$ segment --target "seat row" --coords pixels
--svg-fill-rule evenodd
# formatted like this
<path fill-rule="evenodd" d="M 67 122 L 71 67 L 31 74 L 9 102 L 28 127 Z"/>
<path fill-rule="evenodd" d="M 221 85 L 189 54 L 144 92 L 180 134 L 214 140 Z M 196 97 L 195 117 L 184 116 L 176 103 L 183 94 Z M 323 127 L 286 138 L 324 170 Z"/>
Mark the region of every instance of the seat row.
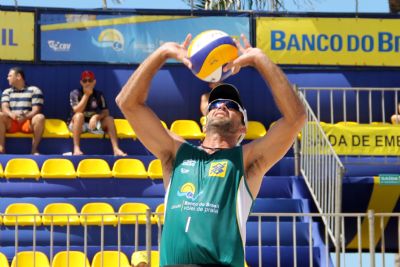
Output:
<path fill-rule="evenodd" d="M 186 139 L 202 139 L 204 136 L 203 132 L 197 122 L 193 120 L 175 120 L 169 129 L 176 134 Z M 67 125 L 63 120 L 57 119 L 46 119 L 43 136 L 45 138 L 71 138 L 72 134 L 69 130 Z M 114 122 L 118 138 L 131 138 L 136 139 L 136 134 L 126 119 L 114 119 Z M 263 136 L 266 134 L 266 130 L 263 124 L 257 121 L 249 121 L 247 133 L 244 139 L 255 139 Z M 7 133 L 6 137 L 19 137 L 23 138 L 32 137 L 32 134 L 21 133 Z M 84 133 L 80 136 L 83 138 L 103 138 L 104 134 L 92 133 Z M 161 120 L 161 123 L 167 130 L 168 128 L 165 122 Z"/>
<path fill-rule="evenodd" d="M 61 251 L 56 254 L 52 260 L 51 265 L 49 259 L 45 253 L 38 251 L 24 251 L 22 252 L 18 252 L 11 262 L 11 267 L 32 267 L 36 266 L 45 267 L 71 267 L 69 266 L 79 267 L 132 267 L 125 253 L 121 251 L 100 251 L 95 254 L 91 265 L 86 255 L 80 251 Z M 159 266 L 159 255 L 158 251 L 151 251 L 151 267 Z M 6 257 L 3 253 L 0 253 L 0 266 L 5 267 L 10 267 L 9 263 Z M 136 254 L 133 252 L 131 258 L 132 265 L 137 264 Z M 144 250 L 139 253 L 146 253 Z"/>
<path fill-rule="evenodd" d="M 111 170 L 108 163 L 103 159 L 82 159 L 79 163 L 76 170 L 73 164 L 69 159 L 63 158 L 50 158 L 45 160 L 40 170 L 36 161 L 30 158 L 12 158 L 7 163 L 4 170 L 0 163 L 0 173 L 1 177 L 9 178 L 22 178 L 39 179 L 40 177 L 45 178 L 59 178 L 63 179 L 78 178 L 108 178 L 112 177 L 119 178 L 136 178 L 141 179 L 145 178 L 158 179 L 162 179 L 162 171 L 160 159 L 155 159 L 150 162 L 148 168 L 146 169 L 142 161 L 138 159 L 128 158 L 122 158 L 115 161 Z"/>
<path fill-rule="evenodd" d="M 44 209 L 42 215 L 34 204 L 28 203 L 15 203 L 8 205 L 2 217 L 0 217 L 0 222 L 7 226 L 30 226 L 34 225 L 38 226 L 43 225 L 47 226 L 52 225 L 60 226 L 73 225 L 112 225 L 116 226 L 118 223 L 123 224 L 146 224 L 147 220 L 146 213 L 150 208 L 146 203 L 130 202 L 122 204 L 119 208 L 117 217 L 113 207 L 109 203 L 101 202 L 91 202 L 84 205 L 79 214 L 74 206 L 69 203 L 52 203 L 47 205 Z M 152 224 L 163 224 L 164 220 L 163 214 L 164 212 L 164 204 L 160 203 L 150 217 Z"/>

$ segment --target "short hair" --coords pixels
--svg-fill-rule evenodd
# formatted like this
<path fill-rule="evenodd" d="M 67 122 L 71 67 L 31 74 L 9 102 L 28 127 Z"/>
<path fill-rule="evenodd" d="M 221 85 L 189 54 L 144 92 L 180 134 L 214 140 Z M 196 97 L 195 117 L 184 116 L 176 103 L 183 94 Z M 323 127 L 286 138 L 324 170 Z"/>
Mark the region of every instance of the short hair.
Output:
<path fill-rule="evenodd" d="M 22 68 L 20 67 L 13 67 L 9 69 L 11 70 L 9 71 L 13 71 L 17 74 L 20 74 L 23 80 L 25 81 L 25 74 Z"/>

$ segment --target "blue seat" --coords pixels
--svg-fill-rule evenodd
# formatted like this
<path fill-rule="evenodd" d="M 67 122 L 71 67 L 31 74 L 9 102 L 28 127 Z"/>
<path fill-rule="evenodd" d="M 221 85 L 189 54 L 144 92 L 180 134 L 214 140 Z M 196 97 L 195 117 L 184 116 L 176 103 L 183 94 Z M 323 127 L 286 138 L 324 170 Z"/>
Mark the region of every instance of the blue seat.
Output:
<path fill-rule="evenodd" d="M 277 266 L 277 247 L 273 246 L 262 246 L 261 251 L 262 258 L 262 262 L 261 266 Z M 294 266 L 293 261 L 294 255 L 293 251 L 293 247 L 289 246 L 280 246 L 280 266 L 284 267 L 289 266 Z M 305 267 L 310 266 L 309 247 L 307 246 L 298 246 L 296 251 L 297 253 L 297 267 Z M 258 259 L 258 246 L 246 246 L 245 250 L 246 252 L 246 259 L 249 266 L 259 266 Z M 313 255 L 312 260 L 313 266 L 320 266 L 321 259 L 319 247 L 313 247 L 312 249 Z"/>
<path fill-rule="evenodd" d="M 261 222 L 262 244 L 264 245 L 273 246 L 277 246 L 277 222 Z M 283 221 L 279 223 L 280 233 L 279 237 L 281 246 L 288 246 L 293 245 L 293 222 Z M 296 222 L 296 241 L 298 246 L 308 246 L 310 241 L 309 240 L 309 224 L 302 222 Z M 246 231 L 247 235 L 246 244 L 248 246 L 258 246 L 258 222 L 253 221 L 249 221 L 246 225 Z M 312 224 L 313 229 L 317 229 L 318 225 L 316 222 Z"/>
<path fill-rule="evenodd" d="M 304 199 L 285 199 L 263 198 L 257 198 L 253 208 L 252 213 L 299 213 L 308 212 L 310 211 L 308 203 L 308 200 Z M 276 217 L 265 216 L 261 219 L 264 221 L 276 221 Z M 282 216 L 284 217 L 280 217 L 280 221 L 293 221 L 292 217 L 286 217 Z M 249 216 L 249 221 L 257 220 L 257 217 L 253 216 Z M 298 222 L 299 221 L 305 220 L 300 216 L 296 218 Z"/>

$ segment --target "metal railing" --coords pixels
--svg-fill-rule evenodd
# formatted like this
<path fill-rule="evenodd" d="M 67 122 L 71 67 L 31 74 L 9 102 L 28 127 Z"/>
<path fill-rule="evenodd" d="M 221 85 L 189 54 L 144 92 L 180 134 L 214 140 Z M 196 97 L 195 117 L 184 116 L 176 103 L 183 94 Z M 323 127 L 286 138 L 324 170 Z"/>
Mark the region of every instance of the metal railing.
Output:
<path fill-rule="evenodd" d="M 317 264 L 322 267 L 341 266 L 384 266 L 393 267 L 395 260 L 399 260 L 400 250 L 400 213 L 375 213 L 371 210 L 365 213 L 253 213 L 249 216 L 256 219 L 257 229 L 257 240 L 252 239 L 252 244 L 257 243 L 257 255 L 252 254 L 253 258 L 247 255 L 247 262 L 258 262 L 258 266 L 273 266 L 282 267 L 291 265 L 295 267 L 300 265 L 312 267 Z M 5 216 L 17 216 L 15 228 L 15 256 L 19 251 L 18 243 L 19 227 L 32 227 L 32 252 L 38 251 L 36 245 L 36 232 L 40 226 L 35 224 L 28 226 L 18 226 L 18 218 L 24 216 L 77 216 L 69 214 L 15 214 L 9 215 L 1 214 Z M 136 217 L 136 228 L 139 215 L 146 215 L 148 222 L 144 225 L 146 234 L 146 248 L 149 261 L 151 260 L 151 217 L 163 215 L 158 213 L 151 213 L 149 209 L 146 213 L 128 213 Z M 343 232 L 340 244 L 333 243 L 330 237 L 329 228 L 320 225 L 321 221 L 337 221 L 341 224 Z M 118 244 L 117 251 L 121 253 L 121 219 L 117 220 L 117 231 Z M 49 243 L 51 253 L 49 255 L 50 267 L 53 260 L 53 242 Z M 263 254 L 263 247 L 269 247 L 270 251 L 276 249 L 276 253 Z M 95 214 L 101 216 L 115 215 L 119 218 L 128 214 L 114 213 L 116 214 Z M 104 251 L 105 239 L 102 233 L 100 252 Z M 265 222 L 273 222 L 275 226 L 268 228 L 262 227 Z M 69 236 L 64 251 L 70 252 Z M 291 251 L 281 252 L 282 248 L 292 246 Z M 289 224 L 285 231 L 281 230 L 283 223 Z M 54 225 L 50 224 L 50 233 L 53 237 Z M 103 219 L 99 225 L 102 229 L 105 225 Z M 85 246 L 83 250 L 86 257 L 88 252 Z M 368 252 L 368 259 L 364 257 L 363 252 Z M 83 216 L 93 216 L 93 214 L 77 214 Z M 336 258 L 340 260 L 334 264 L 332 258 Z M 344 231 L 351 227 L 354 231 Z M 116 262 L 116 266 L 120 266 L 120 262 Z M 84 224 L 76 227 L 86 227 Z M 391 226 L 387 227 L 390 219 Z M 68 230 L 66 235 L 71 235 Z M 87 240 L 87 234 L 83 237 Z M 341 250 L 336 249 L 339 245 Z M 393 238 L 387 240 L 388 236 Z M 33 259 L 35 266 L 35 255 Z M 159 227 L 163 226 L 158 222 Z M 65 227 L 70 227 L 69 223 Z M 388 234 L 388 230 L 393 231 Z M 162 231 L 158 231 L 159 236 Z M 15 266 L 18 266 L 18 261 Z"/>
<path fill-rule="evenodd" d="M 304 97 L 312 107 L 318 121 L 323 121 L 329 123 L 335 123 L 341 121 L 354 121 L 359 123 L 390 122 L 390 115 L 399 115 L 400 88 L 383 88 L 347 87 L 325 87 L 299 87 L 298 90 L 303 93 Z"/>
<path fill-rule="evenodd" d="M 50 233 L 49 244 L 49 251 L 50 265 L 51 267 L 54 256 L 54 240 L 55 226 L 66 226 L 66 240 L 65 251 L 70 251 L 71 244 L 70 235 L 71 226 L 78 226 L 75 224 L 71 224 L 72 220 L 70 218 L 79 216 L 80 225 L 79 225 L 84 228 L 84 236 L 83 253 L 87 258 L 88 250 L 88 226 L 96 226 L 100 227 L 100 251 L 104 251 L 105 242 L 104 229 L 104 225 L 111 225 L 105 221 L 104 218 L 108 216 L 116 216 L 116 221 L 112 225 L 117 228 L 117 251 L 121 253 L 121 225 L 131 225 L 135 227 L 134 232 L 134 252 L 138 251 L 139 247 L 139 225 L 143 223 L 139 223 L 139 217 L 146 216 L 145 225 L 144 223 L 145 229 L 146 240 L 145 245 L 147 253 L 148 264 L 151 266 L 152 237 L 152 219 L 155 219 L 158 229 L 158 247 L 160 246 L 161 230 L 162 230 L 161 217 L 164 215 L 160 213 L 152 213 L 150 209 L 147 209 L 146 213 L 139 212 L 109 213 L 79 213 L 75 214 L 67 213 L 54 213 L 50 214 L 46 213 L 32 214 L 1 214 L 4 224 L 10 226 L 14 226 L 14 247 L 15 255 L 17 255 L 19 251 L 19 233 L 20 227 L 32 227 L 32 251 L 36 251 L 36 247 L 37 228 L 43 225 L 43 217 L 50 218 L 50 224 L 48 225 Z M 121 217 L 131 216 L 135 219 L 135 223 L 121 223 Z M 100 217 L 101 219 L 97 222 L 93 223 L 93 222 L 88 223 L 87 219 L 91 217 Z M 66 218 L 66 221 L 60 222 L 53 219 L 59 216 Z M 36 266 L 36 252 L 33 255 L 33 266 Z M 12 218 L 13 222 L 6 223 L 7 218 Z M 16 267 L 18 267 L 18 257 L 15 257 Z M 121 266 L 119 261 L 121 257 L 118 257 L 118 262 L 116 266 Z"/>
<path fill-rule="evenodd" d="M 317 118 L 306 99 L 305 94 L 299 90 L 299 96 L 306 108 L 307 116 L 307 121 L 301 132 L 301 154 L 300 171 L 303 176 L 319 211 L 326 214 L 336 214 L 341 212 L 342 184 L 342 180 L 344 172 L 344 167 L 331 145 L 326 135 L 322 129 Z M 324 217 L 323 220 L 327 227 L 327 230 L 333 241 L 337 249 L 340 249 L 340 226 L 335 217 Z"/>

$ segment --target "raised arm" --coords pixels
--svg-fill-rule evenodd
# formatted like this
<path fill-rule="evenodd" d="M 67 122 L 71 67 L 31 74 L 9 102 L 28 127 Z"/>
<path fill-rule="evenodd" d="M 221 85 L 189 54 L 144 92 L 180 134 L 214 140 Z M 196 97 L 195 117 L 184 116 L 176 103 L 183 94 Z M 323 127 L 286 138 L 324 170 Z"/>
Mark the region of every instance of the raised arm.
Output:
<path fill-rule="evenodd" d="M 149 56 L 138 68 L 131 76 L 120 92 L 116 99 L 118 105 L 122 112 L 133 128 L 136 134 L 139 139 L 151 153 L 161 160 L 163 166 L 164 180 L 164 184 L 168 184 L 173 161 L 177 150 L 184 140 L 178 136 L 174 135 L 164 128 L 156 114 L 146 105 L 148 95 L 151 82 L 156 73 L 160 69 L 167 59 L 172 58 L 182 62 L 190 68 L 190 63 L 186 57 L 187 53 L 187 47 L 192 35 L 188 35 L 182 45 L 175 43 L 165 43 Z"/>
<path fill-rule="evenodd" d="M 243 149 L 244 155 L 244 162 L 247 180 L 251 191 L 254 197 L 257 195 L 264 175 L 273 165 L 283 157 L 293 143 L 294 140 L 304 124 L 306 119 L 306 114 L 305 109 L 299 98 L 281 69 L 268 58 L 260 49 L 252 47 L 246 38 L 242 36 L 244 47 L 237 43 L 242 54 L 240 57 L 233 62 L 233 72 L 235 73 L 239 71 L 241 67 L 248 66 L 252 66 L 257 69 L 260 74 L 269 86 L 276 104 L 281 113 L 282 117 L 274 125 L 265 136 L 245 145 Z"/>

